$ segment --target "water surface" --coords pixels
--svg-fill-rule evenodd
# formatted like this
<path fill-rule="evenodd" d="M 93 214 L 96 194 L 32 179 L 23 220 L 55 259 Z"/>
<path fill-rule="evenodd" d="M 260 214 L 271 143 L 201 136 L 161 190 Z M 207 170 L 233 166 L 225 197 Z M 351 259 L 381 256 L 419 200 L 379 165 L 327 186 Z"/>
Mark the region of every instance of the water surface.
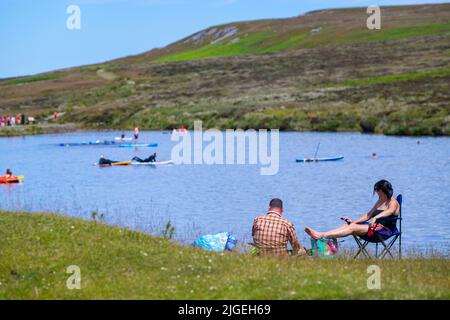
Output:
<path fill-rule="evenodd" d="M 339 216 L 346 215 L 355 218 L 368 211 L 376 200 L 372 192 L 373 184 L 380 179 L 387 179 L 392 182 L 396 193 L 404 194 L 403 242 L 406 248 L 415 249 L 430 247 L 448 252 L 446 248 L 450 240 L 450 138 L 426 138 L 392 137 L 351 133 L 280 133 L 280 172 L 273 176 L 261 176 L 257 165 L 176 165 L 160 167 L 121 167 L 101 168 L 93 166 L 100 155 L 117 160 L 128 160 L 135 156 L 145 157 L 156 151 L 160 160 L 170 159 L 171 150 L 175 143 L 170 140 L 170 135 L 159 132 L 142 132 L 140 142 L 159 142 L 158 148 L 146 149 L 130 149 L 111 146 L 101 147 L 57 147 L 60 142 L 80 142 L 101 139 L 112 139 L 120 133 L 108 132 L 84 132 L 59 135 L 44 135 L 0 139 L 0 170 L 11 168 L 14 173 L 26 176 L 24 185 L 0 186 L 0 209 L 13 210 L 50 211 L 90 219 L 92 210 L 104 213 L 106 222 L 159 234 L 169 219 L 176 227 L 175 235 L 178 240 L 190 242 L 200 233 L 233 232 L 243 243 L 251 239 L 251 228 L 254 217 L 265 212 L 269 200 L 275 196 L 284 200 L 286 217 L 294 223 L 300 239 L 308 245 L 308 239 L 303 230 L 306 225 L 322 230 L 340 225 Z M 313 156 L 320 141 L 319 156 L 345 155 L 344 161 L 325 163 L 296 163 L 295 158 Z M 343 245 L 351 247 L 353 240 L 349 238 Z M 371 157 L 372 151 L 377 153 L 376 160 Z"/>

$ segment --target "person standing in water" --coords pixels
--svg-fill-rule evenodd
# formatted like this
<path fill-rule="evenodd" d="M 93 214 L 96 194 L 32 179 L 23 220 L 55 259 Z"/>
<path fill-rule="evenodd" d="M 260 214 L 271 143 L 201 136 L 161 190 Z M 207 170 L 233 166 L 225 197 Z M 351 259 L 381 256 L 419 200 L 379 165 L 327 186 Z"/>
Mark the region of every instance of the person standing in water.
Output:
<path fill-rule="evenodd" d="M 134 137 L 137 142 L 139 135 L 139 130 L 137 126 L 134 130 Z"/>

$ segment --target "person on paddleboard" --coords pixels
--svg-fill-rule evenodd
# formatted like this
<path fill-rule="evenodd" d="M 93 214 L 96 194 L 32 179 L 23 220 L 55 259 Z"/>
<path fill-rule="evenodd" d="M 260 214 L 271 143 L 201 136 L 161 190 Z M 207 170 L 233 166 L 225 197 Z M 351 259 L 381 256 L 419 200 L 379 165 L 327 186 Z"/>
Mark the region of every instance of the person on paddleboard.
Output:
<path fill-rule="evenodd" d="M 390 182 L 386 180 L 379 180 L 374 186 L 373 192 L 378 195 L 378 200 L 369 212 L 354 221 L 345 216 L 340 219 L 346 221 L 346 224 L 332 230 L 325 232 L 318 232 L 309 227 L 305 228 L 305 232 L 313 239 L 328 238 L 339 238 L 351 235 L 356 235 L 360 236 L 365 235 L 371 236 L 376 231 L 381 238 L 389 238 L 396 230 L 395 222 L 386 218 L 399 215 L 400 209 L 400 205 L 393 195 L 393 188 Z"/>
<path fill-rule="evenodd" d="M 134 130 L 134 136 L 135 140 L 138 140 L 139 134 L 139 130 L 137 126 Z"/>
<path fill-rule="evenodd" d="M 98 163 L 100 165 L 113 165 L 111 164 L 116 163 L 119 161 L 115 161 L 104 158 L 104 156 L 102 155 L 99 160 Z"/>
<path fill-rule="evenodd" d="M 145 163 L 156 162 L 156 158 L 157 154 L 155 152 L 154 154 L 149 156 L 148 158 L 144 159 L 142 159 L 136 156 L 131 160 L 134 161 L 141 163 Z"/>

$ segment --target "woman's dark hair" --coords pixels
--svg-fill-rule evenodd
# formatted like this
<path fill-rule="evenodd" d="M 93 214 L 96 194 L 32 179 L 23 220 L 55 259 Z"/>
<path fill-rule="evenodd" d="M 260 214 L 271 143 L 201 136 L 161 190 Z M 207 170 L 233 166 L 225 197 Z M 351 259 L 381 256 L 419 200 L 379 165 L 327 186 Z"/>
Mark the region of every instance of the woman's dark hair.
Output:
<path fill-rule="evenodd" d="M 374 186 L 374 192 L 378 191 L 382 191 L 389 199 L 391 199 L 393 195 L 393 189 L 392 185 L 389 181 L 385 180 L 379 180 Z"/>

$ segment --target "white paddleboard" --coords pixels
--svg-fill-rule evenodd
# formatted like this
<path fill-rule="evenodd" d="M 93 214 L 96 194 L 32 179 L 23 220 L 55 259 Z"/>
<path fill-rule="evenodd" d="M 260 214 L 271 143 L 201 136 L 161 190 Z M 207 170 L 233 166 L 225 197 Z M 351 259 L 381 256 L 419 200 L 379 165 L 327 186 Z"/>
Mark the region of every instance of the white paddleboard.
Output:
<path fill-rule="evenodd" d="M 115 140 L 118 141 L 132 141 L 132 138 L 126 138 L 128 137 L 123 138 L 119 137 L 115 137 Z"/>
<path fill-rule="evenodd" d="M 142 163 L 140 162 L 133 162 L 130 164 L 135 165 L 147 166 L 151 166 L 166 165 L 173 164 L 175 163 L 171 160 L 167 160 L 169 161 L 165 161 L 147 162 Z"/>

